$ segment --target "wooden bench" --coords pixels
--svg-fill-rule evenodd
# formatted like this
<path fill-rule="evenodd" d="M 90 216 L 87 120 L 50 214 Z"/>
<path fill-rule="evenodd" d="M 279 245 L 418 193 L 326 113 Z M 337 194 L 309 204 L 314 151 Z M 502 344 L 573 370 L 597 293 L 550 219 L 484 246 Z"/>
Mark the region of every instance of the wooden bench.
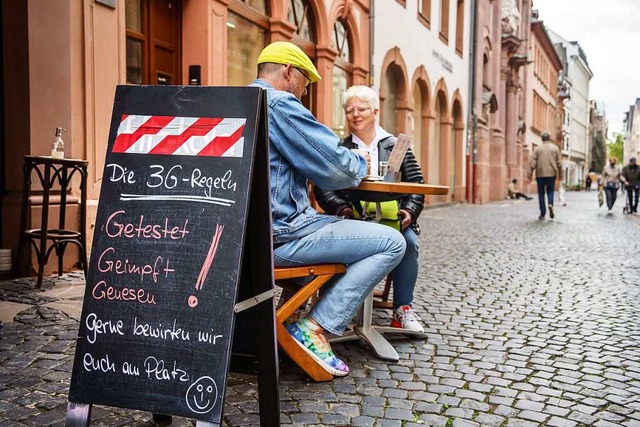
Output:
<path fill-rule="evenodd" d="M 307 353 L 299 346 L 285 328 L 284 323 L 300 306 L 304 304 L 329 280 L 336 274 L 343 274 L 347 268 L 341 264 L 320 264 L 316 265 L 308 265 L 297 267 L 275 267 L 274 272 L 274 278 L 277 285 L 289 289 L 293 289 L 285 283 L 289 279 L 308 277 L 314 278 L 304 286 L 295 288 L 296 293 L 276 310 L 276 326 L 277 340 L 280 346 L 290 358 L 308 374 L 314 381 L 330 381 L 334 377 L 323 368 Z"/>

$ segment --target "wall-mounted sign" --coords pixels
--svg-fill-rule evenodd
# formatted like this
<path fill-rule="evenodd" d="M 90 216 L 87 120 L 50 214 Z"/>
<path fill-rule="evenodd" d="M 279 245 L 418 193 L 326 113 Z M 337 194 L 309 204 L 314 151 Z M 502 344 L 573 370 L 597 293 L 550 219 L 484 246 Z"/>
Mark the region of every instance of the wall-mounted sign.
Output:
<path fill-rule="evenodd" d="M 115 9 L 116 7 L 116 1 L 118 0 L 96 0 L 96 3 L 102 4 L 110 7 Z"/>
<path fill-rule="evenodd" d="M 452 63 L 439 52 L 435 50 L 432 50 L 433 56 L 437 58 L 441 63 L 441 64 L 447 71 L 452 72 L 453 72 L 453 67 Z"/>

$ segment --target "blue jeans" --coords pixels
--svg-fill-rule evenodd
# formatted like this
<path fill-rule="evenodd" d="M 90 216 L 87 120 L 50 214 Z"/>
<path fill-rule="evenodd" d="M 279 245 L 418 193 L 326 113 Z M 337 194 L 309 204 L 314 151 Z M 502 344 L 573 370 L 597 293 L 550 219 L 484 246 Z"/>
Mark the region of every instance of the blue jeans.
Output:
<path fill-rule="evenodd" d="M 405 252 L 405 239 L 398 231 L 388 226 L 357 220 L 341 220 L 326 225 L 315 232 L 277 247 L 274 251 L 274 266 L 296 266 L 317 263 L 337 263 L 348 264 L 346 273 L 334 276 L 323 288 L 324 292 L 309 314 L 317 323 L 330 333 L 341 335 L 366 297 L 381 280 L 401 262 Z"/>
<path fill-rule="evenodd" d="M 396 308 L 405 305 L 412 305 L 414 290 L 417 279 L 419 263 L 418 260 L 419 250 L 418 237 L 412 228 L 410 226 L 402 232 L 406 243 L 406 252 L 400 263 L 393 271 L 393 306 Z"/>
<path fill-rule="evenodd" d="M 538 196 L 539 200 L 540 215 L 545 217 L 547 203 L 545 203 L 545 192 L 548 199 L 548 204 L 553 206 L 554 202 L 554 193 L 555 177 L 553 176 L 551 177 L 537 177 Z"/>
<path fill-rule="evenodd" d="M 614 187 L 605 186 L 604 190 L 606 197 L 606 201 L 608 209 L 611 210 L 613 207 L 616 201 L 617 197 L 617 192 L 618 188 Z"/>

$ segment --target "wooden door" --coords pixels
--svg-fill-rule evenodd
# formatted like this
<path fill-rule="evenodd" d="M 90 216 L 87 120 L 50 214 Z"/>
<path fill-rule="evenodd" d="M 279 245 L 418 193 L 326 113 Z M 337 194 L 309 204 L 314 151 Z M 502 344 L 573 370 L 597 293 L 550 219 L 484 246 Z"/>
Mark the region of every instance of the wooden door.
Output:
<path fill-rule="evenodd" d="M 127 83 L 132 84 L 173 85 L 182 84 L 181 75 L 181 47 L 180 43 L 181 35 L 181 0 L 126 0 L 127 56 Z"/>

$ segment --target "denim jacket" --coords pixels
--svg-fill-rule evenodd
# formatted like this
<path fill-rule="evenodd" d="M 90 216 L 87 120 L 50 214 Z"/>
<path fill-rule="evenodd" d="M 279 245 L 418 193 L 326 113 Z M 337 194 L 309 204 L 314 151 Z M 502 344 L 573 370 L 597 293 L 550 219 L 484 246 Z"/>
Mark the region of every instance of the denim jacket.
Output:
<path fill-rule="evenodd" d="M 338 189 L 356 187 L 367 174 L 367 165 L 364 158 L 339 145 L 340 139 L 326 126 L 318 122 L 308 109 L 293 94 L 275 89 L 265 81 L 259 79 L 250 84 L 265 89 L 267 96 L 271 200 L 272 206 L 272 228 L 274 244 L 284 243 L 308 235 L 329 223 L 337 221 L 338 217 L 320 214 L 310 205 L 308 185 L 309 180 L 325 189 Z"/>

